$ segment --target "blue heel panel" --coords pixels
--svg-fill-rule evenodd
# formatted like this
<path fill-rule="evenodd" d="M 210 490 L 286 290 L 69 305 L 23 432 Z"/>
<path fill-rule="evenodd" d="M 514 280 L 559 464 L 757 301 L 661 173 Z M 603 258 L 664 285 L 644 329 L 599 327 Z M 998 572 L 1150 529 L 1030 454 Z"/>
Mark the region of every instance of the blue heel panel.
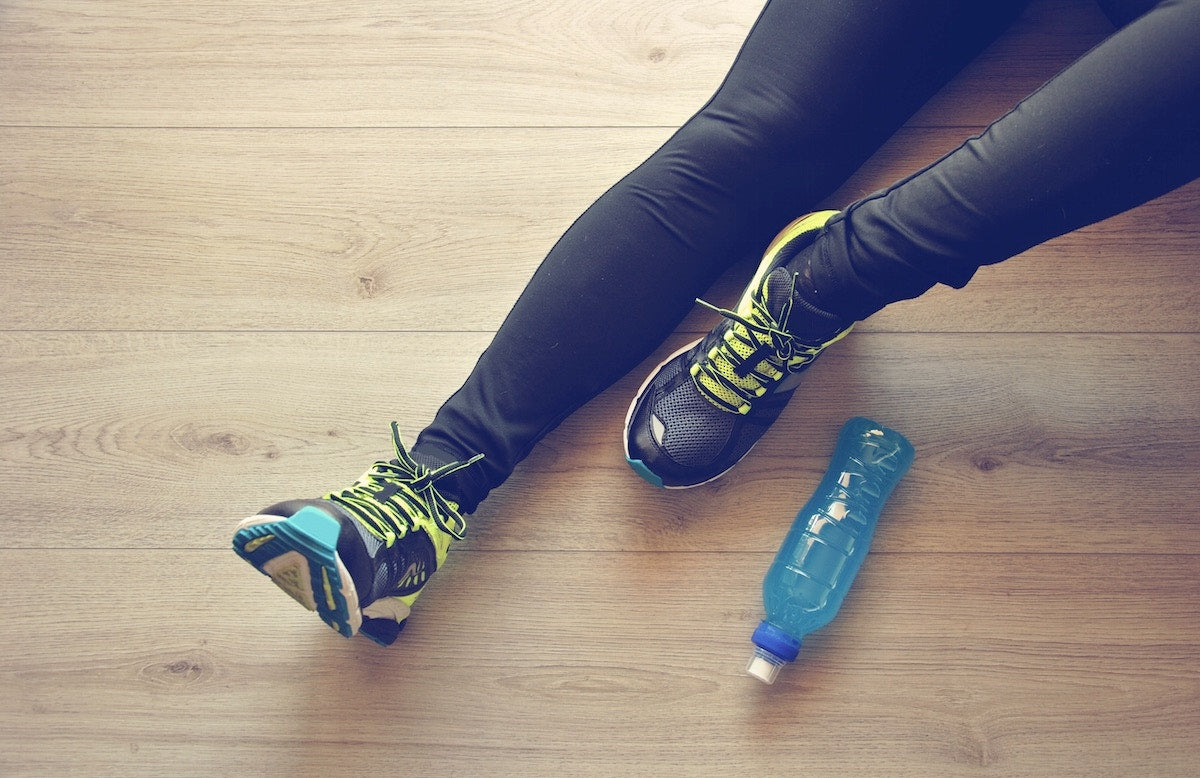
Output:
<path fill-rule="evenodd" d="M 631 468 L 642 478 L 649 483 L 659 488 L 665 488 L 661 478 L 652 472 L 641 460 L 633 459 L 627 457 L 627 461 Z"/>
<path fill-rule="evenodd" d="M 292 516 L 240 530 L 234 537 L 234 551 L 264 574 L 263 565 L 275 558 L 291 551 L 297 551 L 308 560 L 314 599 L 321 619 L 347 638 L 352 636 L 348 604 L 340 591 L 342 583 L 338 568 L 337 544 L 341 527 L 338 521 L 319 508 L 306 506 Z M 251 541 L 268 535 L 276 536 L 248 554 L 243 551 L 245 545 Z M 328 578 L 335 607 L 330 609 L 324 587 L 323 574 Z"/>
<path fill-rule="evenodd" d="M 313 552 L 313 556 L 306 554 L 311 560 L 316 556 L 322 557 L 321 562 L 327 561 L 336 568 L 336 550 L 340 529 L 339 522 L 318 508 L 310 506 L 303 508 L 287 520 L 279 530 L 303 546 L 297 550 Z"/>

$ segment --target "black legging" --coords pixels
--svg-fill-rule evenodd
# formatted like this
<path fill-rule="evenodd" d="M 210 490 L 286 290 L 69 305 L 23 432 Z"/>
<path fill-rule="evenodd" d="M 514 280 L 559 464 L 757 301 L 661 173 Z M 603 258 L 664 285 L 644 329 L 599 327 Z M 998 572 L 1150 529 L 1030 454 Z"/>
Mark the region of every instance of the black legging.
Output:
<path fill-rule="evenodd" d="M 1016 18 L 1025 0 L 770 0 L 714 98 L 643 164 L 607 192 L 570 227 L 540 266 L 461 389 L 446 402 L 413 447 L 416 458 L 440 463 L 484 453 L 485 459 L 438 484 L 469 513 L 551 429 L 657 349 L 720 274 L 765 246 L 778 229 L 834 191 L 919 107 Z M 1038 243 L 1127 209 L 1200 176 L 1200 0 L 1158 2 L 1107 2 L 1109 17 L 1122 23 L 1149 8 L 962 148 L 889 189 L 851 205 L 814 246 L 814 279 L 823 308 L 849 319 L 861 319 L 893 301 L 918 295 L 937 282 L 963 286 L 979 266 L 1008 258 Z"/>

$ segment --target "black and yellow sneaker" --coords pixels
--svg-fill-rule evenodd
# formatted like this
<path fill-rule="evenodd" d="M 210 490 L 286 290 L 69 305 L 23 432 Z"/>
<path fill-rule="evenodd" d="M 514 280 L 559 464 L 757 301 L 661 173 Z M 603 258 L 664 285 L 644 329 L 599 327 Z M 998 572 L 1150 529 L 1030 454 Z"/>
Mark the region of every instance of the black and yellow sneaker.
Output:
<path fill-rule="evenodd" d="M 797 291 L 803 269 L 790 265 L 814 240 L 835 211 L 822 211 L 797 219 L 775 238 L 733 312 L 698 301 L 725 317 L 707 336 L 683 348 L 660 365 L 642 385 L 626 416 L 625 453 L 630 466 L 649 483 L 666 488 L 685 488 L 703 484 L 722 476 L 746 455 L 783 410 L 799 383 L 801 373 L 830 345 L 845 336 L 853 325 L 819 309 Z"/>
<path fill-rule="evenodd" d="M 233 538 L 234 551 L 346 638 L 360 633 L 384 646 L 394 643 L 408 616 L 412 605 L 433 573 L 442 565 L 452 540 L 463 538 L 465 523 L 457 505 L 440 494 L 434 484 L 439 478 L 468 466 L 483 456 L 430 468 L 416 462 L 403 447 L 396 423 L 391 424 L 397 458 L 375 463 L 351 488 L 316 499 L 299 499 L 273 505 L 240 523 Z"/>

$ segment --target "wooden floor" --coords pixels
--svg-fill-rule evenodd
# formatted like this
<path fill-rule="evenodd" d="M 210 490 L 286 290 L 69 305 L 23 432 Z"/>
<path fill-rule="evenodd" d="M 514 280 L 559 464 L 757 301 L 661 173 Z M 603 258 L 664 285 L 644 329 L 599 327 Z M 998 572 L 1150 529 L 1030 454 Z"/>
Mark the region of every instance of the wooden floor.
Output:
<path fill-rule="evenodd" d="M 441 775 L 1196 776 L 1200 766 L 1200 189 L 1197 184 L 983 272 L 964 292 L 941 290 L 879 314 L 817 364 L 803 394 L 734 477 L 693 492 L 662 494 L 636 479 L 622 461 L 623 410 L 646 368 L 713 320 L 698 311 L 646 365 L 566 422 L 473 517 L 470 534 L 423 597 L 403 640 L 390 650 L 339 638 L 229 552 L 232 524 L 263 505 L 344 485 L 387 450 L 390 419 L 411 438 L 462 380 L 546 250 L 588 203 L 665 139 L 717 86 L 761 0 L 370 1 L 3 0 L 0 4 L 0 311 L 0 578 L 8 608 L 0 627 L 0 775 Z M 842 420 L 863 413 L 906 432 L 919 454 L 882 520 L 873 550 L 839 620 L 809 640 L 800 660 L 769 688 L 742 674 L 761 609 L 759 582 L 788 524 L 817 482 Z M 1004 38 L 912 120 L 830 203 L 840 206 L 946 153 L 1106 34 L 1107 22 L 1084 0 L 1040 0 Z M 710 296 L 728 305 L 746 277 L 727 277 Z"/>

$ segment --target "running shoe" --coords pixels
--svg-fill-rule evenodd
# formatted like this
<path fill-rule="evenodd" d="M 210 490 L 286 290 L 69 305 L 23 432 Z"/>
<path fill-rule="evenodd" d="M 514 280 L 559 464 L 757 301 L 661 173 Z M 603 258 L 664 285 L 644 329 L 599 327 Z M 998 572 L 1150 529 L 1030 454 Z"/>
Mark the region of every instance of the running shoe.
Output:
<path fill-rule="evenodd" d="M 396 458 L 376 463 L 349 488 L 318 499 L 300 499 L 274 504 L 240 523 L 233 538 L 233 550 L 336 631 L 348 638 L 359 633 L 386 647 L 394 642 L 405 624 L 412 605 L 434 572 L 443 564 L 451 541 L 462 538 L 467 527 L 457 505 L 439 493 L 434 482 L 477 461 L 483 456 L 430 468 L 415 461 L 404 447 L 396 423 L 391 424 Z"/>
<path fill-rule="evenodd" d="M 697 301 L 724 317 L 709 334 L 672 355 L 653 372 L 639 390 L 628 411 L 625 430 L 625 454 L 630 466 L 648 482 L 663 488 L 687 488 L 707 483 L 726 473 L 749 452 L 783 410 L 799 384 L 801 375 L 826 348 L 846 335 L 853 326 L 818 308 L 801 293 L 804 267 L 794 259 L 814 241 L 835 210 L 806 215 L 789 225 L 770 245 L 734 311 Z"/>

